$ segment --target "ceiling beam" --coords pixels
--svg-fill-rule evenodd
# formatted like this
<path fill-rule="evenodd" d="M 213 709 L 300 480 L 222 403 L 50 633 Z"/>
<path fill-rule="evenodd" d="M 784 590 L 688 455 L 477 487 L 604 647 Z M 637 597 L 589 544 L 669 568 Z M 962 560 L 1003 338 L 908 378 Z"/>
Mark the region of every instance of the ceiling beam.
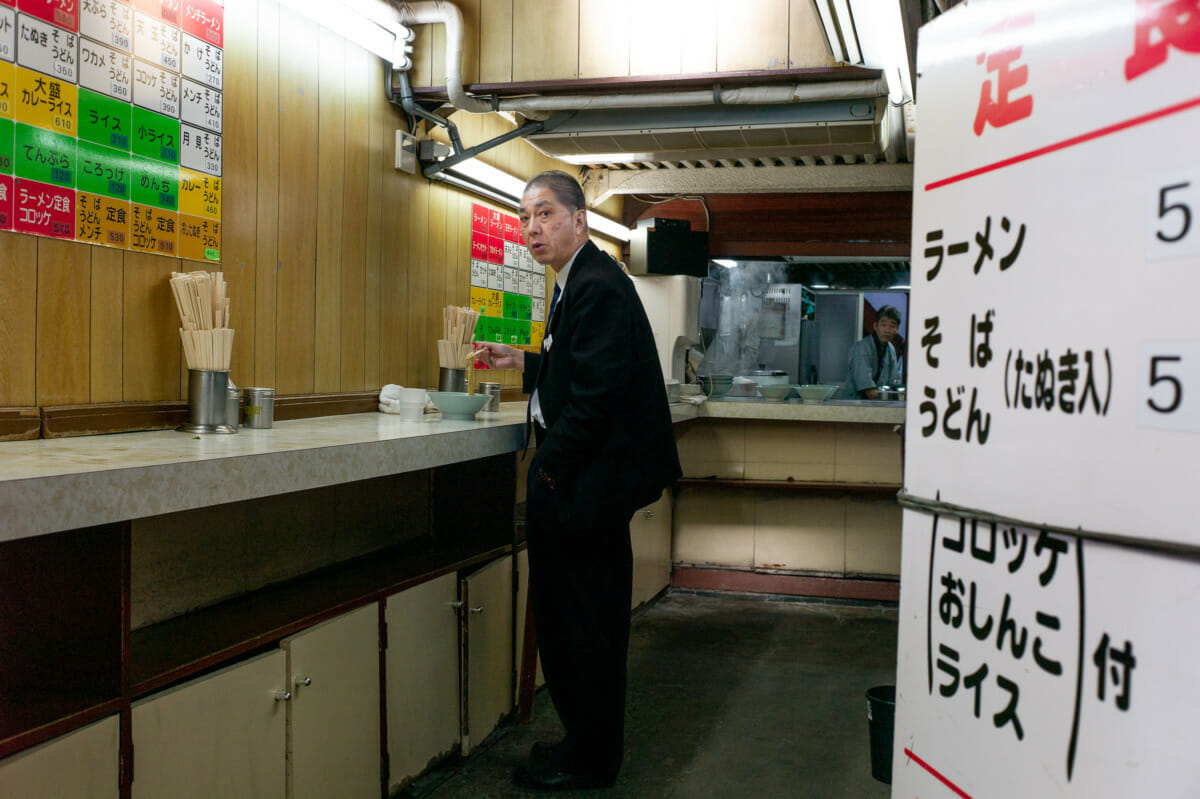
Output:
<path fill-rule="evenodd" d="M 609 170 L 590 170 L 585 190 L 590 205 L 600 204 L 616 194 L 729 194 L 760 193 L 912 191 L 913 167 L 909 163 L 883 164 L 863 164 L 732 167 L 723 169 Z"/>

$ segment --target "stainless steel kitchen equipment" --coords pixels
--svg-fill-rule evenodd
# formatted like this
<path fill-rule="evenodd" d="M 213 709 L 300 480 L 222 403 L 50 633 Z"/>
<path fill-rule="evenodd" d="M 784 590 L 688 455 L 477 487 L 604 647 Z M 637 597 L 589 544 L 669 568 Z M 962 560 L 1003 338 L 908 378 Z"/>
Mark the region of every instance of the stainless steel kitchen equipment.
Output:
<path fill-rule="evenodd" d="M 245 403 L 244 411 L 245 417 L 244 426 L 248 428 L 267 429 L 273 427 L 275 388 L 249 387 L 244 389 Z"/>
<path fill-rule="evenodd" d="M 209 433 L 225 434 L 236 433 L 237 429 L 226 423 L 226 405 L 228 372 L 189 369 L 188 378 L 188 415 L 187 422 L 175 429 L 181 432 L 196 434 Z"/>

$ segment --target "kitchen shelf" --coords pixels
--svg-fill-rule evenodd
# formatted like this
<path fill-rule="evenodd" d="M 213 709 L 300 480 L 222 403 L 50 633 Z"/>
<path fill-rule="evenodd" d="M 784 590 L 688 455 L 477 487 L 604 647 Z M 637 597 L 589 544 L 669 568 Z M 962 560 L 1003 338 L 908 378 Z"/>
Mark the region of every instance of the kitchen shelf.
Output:
<path fill-rule="evenodd" d="M 307 576 L 208 608 L 134 631 L 131 640 L 130 680 L 132 697 L 136 699 L 212 667 L 221 665 L 308 627 L 443 574 L 467 568 L 513 551 L 511 531 L 507 541 L 482 551 L 471 541 L 455 547 L 433 547 L 427 538 L 359 558 L 344 565 Z"/>

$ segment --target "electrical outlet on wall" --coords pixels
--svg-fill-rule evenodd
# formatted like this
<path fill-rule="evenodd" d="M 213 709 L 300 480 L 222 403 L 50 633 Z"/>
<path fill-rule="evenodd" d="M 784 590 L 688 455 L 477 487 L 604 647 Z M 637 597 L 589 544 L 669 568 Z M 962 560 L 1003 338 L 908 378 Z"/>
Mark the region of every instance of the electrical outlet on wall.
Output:
<path fill-rule="evenodd" d="M 396 130 L 395 165 L 394 169 L 411 174 L 415 174 L 417 167 L 417 140 L 415 136 L 402 130 Z"/>

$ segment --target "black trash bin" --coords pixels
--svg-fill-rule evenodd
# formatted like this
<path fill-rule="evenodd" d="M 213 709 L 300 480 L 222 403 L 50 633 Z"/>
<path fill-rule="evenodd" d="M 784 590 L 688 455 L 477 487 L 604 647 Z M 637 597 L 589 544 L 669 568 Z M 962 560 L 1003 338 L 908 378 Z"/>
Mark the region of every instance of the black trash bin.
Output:
<path fill-rule="evenodd" d="M 868 718 L 872 777 L 890 785 L 892 772 L 892 752 L 894 736 L 895 701 L 895 685 L 875 686 L 866 692 L 868 707 Z"/>

